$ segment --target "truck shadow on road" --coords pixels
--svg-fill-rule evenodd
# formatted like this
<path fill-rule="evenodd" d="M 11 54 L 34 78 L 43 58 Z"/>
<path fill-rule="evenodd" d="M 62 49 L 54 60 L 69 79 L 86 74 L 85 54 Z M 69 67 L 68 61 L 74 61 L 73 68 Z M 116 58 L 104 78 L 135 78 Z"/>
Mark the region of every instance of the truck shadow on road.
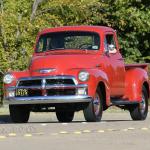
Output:
<path fill-rule="evenodd" d="M 0 115 L 0 124 L 14 124 L 11 120 L 10 116 L 8 115 Z M 107 119 L 103 120 L 100 122 L 94 122 L 97 123 L 105 123 L 109 122 L 107 123 L 111 122 L 109 123 L 114 122 L 128 122 L 133 120 L 127 120 L 129 119 L 123 120 L 119 120 L 121 119 L 115 120 L 105 120 Z M 55 121 L 50 121 L 52 120 L 48 121 L 39 121 L 41 122 L 37 121 L 38 122 L 34 121 L 30 121 L 27 123 L 32 124 L 45 123 L 49 124 L 52 123 L 56 123 L 60 124 L 60 122 L 53 120 Z M 71 122 L 68 124 L 75 123 L 93 123 L 91 122 L 87 122 L 83 120 L 82 122 L 81 120 L 77 121 L 76 120 Z"/>
<path fill-rule="evenodd" d="M 12 123 L 11 119 L 9 115 L 0 115 L 0 124 L 11 123 Z"/>

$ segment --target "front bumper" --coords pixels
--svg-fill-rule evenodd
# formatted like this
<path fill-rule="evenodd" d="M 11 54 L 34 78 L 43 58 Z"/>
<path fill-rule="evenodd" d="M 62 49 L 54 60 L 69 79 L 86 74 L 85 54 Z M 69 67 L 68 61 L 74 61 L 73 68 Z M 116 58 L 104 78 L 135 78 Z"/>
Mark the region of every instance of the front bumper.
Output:
<path fill-rule="evenodd" d="M 48 76 L 44 77 L 40 77 L 24 78 L 19 79 L 19 80 L 16 86 L 12 87 L 8 87 L 6 90 L 6 95 L 5 100 L 6 100 L 8 104 L 49 104 L 68 103 L 87 103 L 91 101 L 92 99 L 89 95 L 88 97 L 87 91 L 88 85 L 84 84 L 78 84 L 77 80 L 72 76 Z M 17 89 L 37 90 L 38 90 L 39 93 L 39 89 L 41 91 L 40 95 L 34 95 L 22 96 L 24 95 L 19 96 L 15 94 Z M 74 92 L 70 94 L 66 93 L 61 93 L 61 89 L 63 92 L 63 90 L 68 91 L 69 89 L 73 89 Z M 52 89 L 53 91 L 58 90 L 58 93 L 56 93 L 52 91 L 52 96 L 50 92 L 47 92 Z M 24 84 L 24 82 L 27 82 L 27 84 Z"/>
<path fill-rule="evenodd" d="M 15 104 L 13 105 L 18 104 L 56 104 L 61 103 L 59 104 L 64 103 L 86 103 L 91 102 L 92 98 L 88 96 L 81 95 L 77 96 L 79 95 L 74 95 L 72 96 L 44 96 L 28 97 L 18 97 L 6 98 L 6 102 L 9 104 Z"/>

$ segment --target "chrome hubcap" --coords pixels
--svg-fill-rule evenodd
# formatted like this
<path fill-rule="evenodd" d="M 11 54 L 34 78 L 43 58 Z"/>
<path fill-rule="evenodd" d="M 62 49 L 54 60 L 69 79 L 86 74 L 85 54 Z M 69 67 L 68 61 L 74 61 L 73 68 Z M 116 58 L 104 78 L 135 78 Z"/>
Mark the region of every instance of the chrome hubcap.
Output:
<path fill-rule="evenodd" d="M 96 116 L 99 115 L 100 107 L 100 98 L 98 94 L 96 93 L 95 97 L 94 98 L 93 105 L 94 103 L 94 112 Z"/>
<path fill-rule="evenodd" d="M 142 100 L 140 104 L 140 109 L 142 114 L 144 114 L 146 108 L 146 104 L 144 95 L 142 95 Z"/>

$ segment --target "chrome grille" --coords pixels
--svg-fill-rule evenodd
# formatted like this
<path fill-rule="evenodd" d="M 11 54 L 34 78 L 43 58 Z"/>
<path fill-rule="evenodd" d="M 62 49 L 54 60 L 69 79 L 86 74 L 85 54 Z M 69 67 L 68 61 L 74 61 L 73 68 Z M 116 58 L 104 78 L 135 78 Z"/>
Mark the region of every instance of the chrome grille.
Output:
<path fill-rule="evenodd" d="M 77 83 L 73 76 L 55 76 L 53 77 L 40 77 L 34 78 L 36 77 L 30 78 L 24 78 L 20 79 L 18 83 L 16 88 L 19 89 L 27 89 L 28 91 L 28 96 L 32 96 L 30 97 L 37 96 L 45 96 L 66 95 L 75 95 L 76 93 L 76 85 Z"/>

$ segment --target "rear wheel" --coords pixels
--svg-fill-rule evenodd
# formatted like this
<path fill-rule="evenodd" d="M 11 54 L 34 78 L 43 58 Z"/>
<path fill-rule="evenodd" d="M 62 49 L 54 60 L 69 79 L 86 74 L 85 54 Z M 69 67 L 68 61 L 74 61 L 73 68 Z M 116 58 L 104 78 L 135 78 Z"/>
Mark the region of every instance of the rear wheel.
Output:
<path fill-rule="evenodd" d="M 24 123 L 28 122 L 29 117 L 30 113 L 30 109 L 26 106 L 22 105 L 9 105 L 10 116 L 12 121 L 16 123 Z"/>
<path fill-rule="evenodd" d="M 74 116 L 74 111 L 56 111 L 56 115 L 59 122 L 71 122 L 73 120 Z"/>
<path fill-rule="evenodd" d="M 93 100 L 89 103 L 88 107 L 83 110 L 84 116 L 86 121 L 91 122 L 96 122 L 101 121 L 103 110 L 103 102 L 102 104 L 103 97 L 101 91 L 98 89 L 97 89 Z"/>
<path fill-rule="evenodd" d="M 143 87 L 142 92 L 142 101 L 138 104 L 131 107 L 130 107 L 129 111 L 130 111 L 131 118 L 134 120 L 145 120 L 147 116 L 148 112 L 148 95 L 146 90 L 145 87 Z"/>

